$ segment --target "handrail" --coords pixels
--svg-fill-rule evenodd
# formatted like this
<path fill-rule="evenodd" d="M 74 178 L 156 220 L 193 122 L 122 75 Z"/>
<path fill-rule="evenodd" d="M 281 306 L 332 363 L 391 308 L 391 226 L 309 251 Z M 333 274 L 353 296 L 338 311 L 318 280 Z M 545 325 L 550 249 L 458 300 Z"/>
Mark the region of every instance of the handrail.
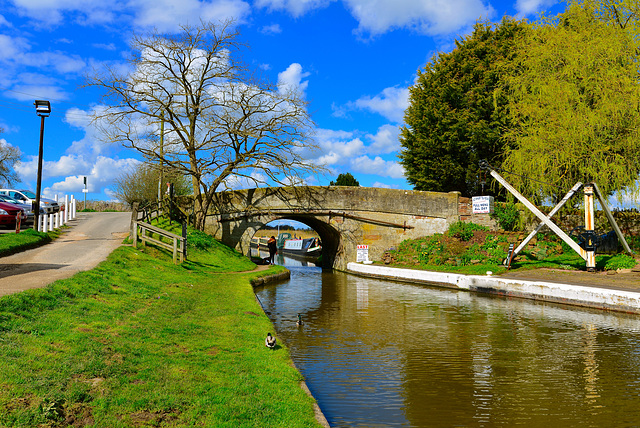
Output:
<path fill-rule="evenodd" d="M 134 248 L 137 248 L 138 239 L 139 237 L 144 247 L 148 241 L 152 243 L 167 249 L 173 251 L 173 262 L 176 263 L 179 256 L 181 264 L 186 258 L 187 239 L 186 236 L 186 228 L 183 227 L 183 236 L 179 236 L 151 224 L 135 220 L 132 228 L 133 234 L 132 238 Z M 147 232 L 153 233 L 165 238 L 172 240 L 172 244 L 169 244 L 153 237 L 147 234 Z M 138 234 L 138 228 L 140 228 L 140 234 Z"/>

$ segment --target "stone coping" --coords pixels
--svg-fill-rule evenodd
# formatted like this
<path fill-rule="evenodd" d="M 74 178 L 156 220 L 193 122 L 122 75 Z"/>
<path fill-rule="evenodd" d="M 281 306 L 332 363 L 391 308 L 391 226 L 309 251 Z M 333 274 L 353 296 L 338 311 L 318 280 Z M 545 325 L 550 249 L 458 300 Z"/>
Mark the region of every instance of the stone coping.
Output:
<path fill-rule="evenodd" d="M 533 280 L 502 278 L 498 276 L 465 275 L 451 273 L 397 268 L 375 265 L 366 265 L 352 262 L 347 264 L 347 272 L 359 275 L 407 282 L 428 284 L 467 291 L 538 300 L 571 305 L 629 313 L 640 314 L 640 296 L 639 292 L 580 285 L 574 285 Z"/>

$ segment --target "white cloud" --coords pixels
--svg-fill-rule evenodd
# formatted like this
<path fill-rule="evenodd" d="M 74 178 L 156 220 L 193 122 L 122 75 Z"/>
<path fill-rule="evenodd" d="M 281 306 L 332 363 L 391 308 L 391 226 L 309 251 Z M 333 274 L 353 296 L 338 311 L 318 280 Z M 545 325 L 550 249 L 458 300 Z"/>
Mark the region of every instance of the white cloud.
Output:
<path fill-rule="evenodd" d="M 378 188 L 392 189 L 396 189 L 400 188 L 400 186 L 395 184 L 391 185 L 384 183 L 378 182 L 374 182 L 371 186 L 371 187 Z"/>
<path fill-rule="evenodd" d="M 250 12 L 250 4 L 240 0 L 183 0 L 179 1 L 171 0 L 130 0 L 128 5 L 133 9 L 135 26 L 145 28 L 156 28 L 162 32 L 174 32 L 178 30 L 180 25 L 188 24 L 198 25 L 201 20 L 214 22 L 227 20 L 232 17 L 241 22 Z"/>
<path fill-rule="evenodd" d="M 351 165 L 352 169 L 356 172 L 368 174 L 373 174 L 385 177 L 396 178 L 404 178 L 404 169 L 398 162 L 392 161 L 386 161 L 377 155 L 373 160 L 367 156 L 361 156 L 352 160 Z"/>
<path fill-rule="evenodd" d="M 347 117 L 348 111 L 363 110 L 378 114 L 395 123 L 399 123 L 403 122 L 404 114 L 409 105 L 409 88 L 389 87 L 373 97 L 369 96 L 364 96 L 355 101 L 350 102 L 343 106 L 337 107 L 332 105 L 334 117 Z"/>
<path fill-rule="evenodd" d="M 92 164 L 85 164 L 82 171 L 76 172 L 66 176 L 62 181 L 56 182 L 44 190 L 45 195 L 52 196 L 56 194 L 79 193 L 84 187 L 84 177 L 87 177 L 87 188 L 90 193 L 100 193 L 112 185 L 114 180 L 124 171 L 129 170 L 141 162 L 133 158 L 121 159 L 117 159 L 100 156 Z"/>
<path fill-rule="evenodd" d="M 373 142 L 368 148 L 368 153 L 373 154 L 385 154 L 397 151 L 401 148 L 399 138 L 400 130 L 398 126 L 390 125 L 384 125 L 380 127 L 375 135 L 367 135 L 367 138 Z"/>
<path fill-rule="evenodd" d="M 71 19 L 82 25 L 90 25 L 119 22 L 121 26 L 124 21 L 130 21 L 135 27 L 144 29 L 155 28 L 162 32 L 178 32 L 180 24 L 188 24 L 197 25 L 201 20 L 214 22 L 225 20 L 232 17 L 240 22 L 250 14 L 250 5 L 242 0 L 183 0 L 179 2 L 174 0 L 113 0 L 105 2 L 98 2 L 82 0 L 12 0 L 21 15 L 29 17 L 49 26 L 57 25 L 66 20 Z"/>
<path fill-rule="evenodd" d="M 397 123 L 402 122 L 405 110 L 409 107 L 409 88 L 388 87 L 384 89 L 381 93 L 372 98 L 368 96 L 362 97 L 353 103 L 353 106 L 358 109 L 370 111 L 381 115 L 387 119 Z"/>
<path fill-rule="evenodd" d="M 517 0 L 515 7 L 518 16 L 527 16 L 534 15 L 552 6 L 557 3 L 557 0 Z"/>
<path fill-rule="evenodd" d="M 309 76 L 310 72 L 303 72 L 300 64 L 296 63 L 292 63 L 285 71 L 278 73 L 278 91 L 282 94 L 292 90 L 295 91 L 299 91 L 304 94 L 308 86 L 308 81 L 303 81 L 303 79 Z"/>
<path fill-rule="evenodd" d="M 282 32 L 282 30 L 279 24 L 271 24 L 273 25 L 263 26 L 259 31 L 263 34 L 269 35 L 278 34 Z"/>
<path fill-rule="evenodd" d="M 312 10 L 326 7 L 335 0 L 257 0 L 253 3 L 259 7 L 268 9 L 272 11 L 278 11 L 282 10 L 286 11 L 295 17 L 299 17 Z"/>
<path fill-rule="evenodd" d="M 321 165 L 328 166 L 348 163 L 350 159 L 360 155 L 364 152 L 365 145 L 360 138 L 353 138 L 353 133 L 342 131 L 338 131 L 319 129 L 316 134 L 316 141 L 323 155 L 319 158 L 314 160 L 314 163 Z"/>
<path fill-rule="evenodd" d="M 358 32 L 376 35 L 398 28 L 408 28 L 429 35 L 445 35 L 470 25 L 482 18 L 491 18 L 495 12 L 490 4 L 485 4 L 480 0 L 424 0 L 420 1 L 412 0 L 343 0 L 350 12 L 359 22 Z"/>

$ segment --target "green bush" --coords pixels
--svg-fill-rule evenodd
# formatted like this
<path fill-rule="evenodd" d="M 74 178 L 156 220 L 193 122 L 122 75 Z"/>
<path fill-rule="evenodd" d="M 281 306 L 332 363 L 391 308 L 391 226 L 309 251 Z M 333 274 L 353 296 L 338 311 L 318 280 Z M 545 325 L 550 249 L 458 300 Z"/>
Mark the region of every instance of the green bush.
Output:
<path fill-rule="evenodd" d="M 628 255 L 624 254 L 619 254 L 614 256 L 605 263 L 604 269 L 606 270 L 629 269 L 635 267 L 637 261 L 632 257 Z"/>
<path fill-rule="evenodd" d="M 490 216 L 495 219 L 496 219 L 501 228 L 506 231 L 514 231 L 517 227 L 520 216 L 520 212 L 516 204 L 512 203 L 499 203 L 494 205 L 494 213 Z"/>
<path fill-rule="evenodd" d="M 486 231 L 489 229 L 477 224 L 468 222 L 458 221 L 458 222 L 451 224 L 448 230 L 448 234 L 461 240 L 462 241 L 469 241 L 473 236 L 475 230 Z"/>

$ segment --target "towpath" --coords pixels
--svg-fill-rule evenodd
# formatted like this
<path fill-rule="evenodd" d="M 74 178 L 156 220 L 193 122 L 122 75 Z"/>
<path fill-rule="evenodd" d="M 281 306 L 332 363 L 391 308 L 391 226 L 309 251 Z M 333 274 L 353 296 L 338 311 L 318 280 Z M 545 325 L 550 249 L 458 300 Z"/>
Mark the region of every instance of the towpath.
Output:
<path fill-rule="evenodd" d="M 71 229 L 51 243 L 44 246 L 9 256 L 0 258 L 0 296 L 15 293 L 29 289 L 43 287 L 56 280 L 71 277 L 77 272 L 91 269 L 105 259 L 116 248 L 121 245 L 129 232 L 131 213 L 124 212 L 105 212 L 103 213 L 78 213 L 77 218 L 69 222 Z"/>

